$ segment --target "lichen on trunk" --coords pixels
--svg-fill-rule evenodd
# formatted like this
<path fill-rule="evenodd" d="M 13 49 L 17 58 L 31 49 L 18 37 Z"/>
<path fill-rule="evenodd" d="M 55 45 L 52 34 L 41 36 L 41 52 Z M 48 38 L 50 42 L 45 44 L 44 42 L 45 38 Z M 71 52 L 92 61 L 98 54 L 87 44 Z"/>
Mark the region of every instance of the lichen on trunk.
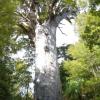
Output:
<path fill-rule="evenodd" d="M 56 27 L 57 27 L 55 22 L 51 22 L 50 21 L 46 22 L 41 25 L 38 24 L 36 27 L 36 31 L 35 29 L 36 35 L 36 43 L 35 41 L 36 49 L 36 61 L 35 78 L 35 99 L 38 100 L 60 100 L 60 93 L 61 89 L 60 85 L 60 81 L 59 68 L 57 62 L 57 58 L 56 41 Z"/>

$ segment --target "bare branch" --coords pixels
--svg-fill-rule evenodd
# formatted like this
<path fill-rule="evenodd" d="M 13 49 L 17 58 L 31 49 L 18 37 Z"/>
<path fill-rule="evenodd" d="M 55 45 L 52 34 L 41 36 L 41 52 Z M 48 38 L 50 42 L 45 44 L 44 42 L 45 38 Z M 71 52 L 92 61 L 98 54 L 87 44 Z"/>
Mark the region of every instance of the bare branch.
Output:
<path fill-rule="evenodd" d="M 16 11 L 16 13 L 22 17 L 24 19 L 29 22 L 31 21 L 26 17 L 28 16 L 26 16 L 21 12 Z"/>
<path fill-rule="evenodd" d="M 59 26 L 58 27 L 58 28 L 62 34 L 66 35 L 67 37 L 66 33 L 63 32 Z"/>

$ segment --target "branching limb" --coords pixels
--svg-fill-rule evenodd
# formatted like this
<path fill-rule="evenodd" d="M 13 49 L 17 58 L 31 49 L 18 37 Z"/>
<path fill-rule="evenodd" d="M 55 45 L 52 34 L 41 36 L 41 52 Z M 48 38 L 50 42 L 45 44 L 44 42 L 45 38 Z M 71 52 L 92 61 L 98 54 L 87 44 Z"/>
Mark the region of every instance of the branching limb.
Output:
<path fill-rule="evenodd" d="M 26 16 L 21 12 L 17 11 L 15 12 L 25 20 L 29 22 L 30 22 L 30 21 L 27 16 Z"/>

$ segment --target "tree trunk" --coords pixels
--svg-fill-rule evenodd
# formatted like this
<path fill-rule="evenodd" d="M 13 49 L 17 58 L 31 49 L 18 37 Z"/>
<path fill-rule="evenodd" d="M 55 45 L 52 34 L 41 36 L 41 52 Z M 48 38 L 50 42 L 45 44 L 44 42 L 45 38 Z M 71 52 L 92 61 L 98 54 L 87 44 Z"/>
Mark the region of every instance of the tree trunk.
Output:
<path fill-rule="evenodd" d="M 56 27 L 58 26 L 54 25 L 57 23 L 51 22 L 47 22 L 41 25 L 37 25 L 36 28 L 36 45 L 35 43 L 36 47 L 36 61 L 35 78 L 35 100 L 61 100 L 60 97 L 61 90 L 60 81 L 59 68 L 57 62 L 57 58 L 56 41 Z"/>

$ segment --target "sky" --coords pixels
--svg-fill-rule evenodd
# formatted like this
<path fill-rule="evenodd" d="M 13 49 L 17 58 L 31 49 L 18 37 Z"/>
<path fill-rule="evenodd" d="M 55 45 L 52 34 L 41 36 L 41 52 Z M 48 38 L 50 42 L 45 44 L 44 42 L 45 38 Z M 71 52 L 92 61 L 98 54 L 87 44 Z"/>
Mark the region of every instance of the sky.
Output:
<path fill-rule="evenodd" d="M 58 27 L 60 27 L 60 29 L 59 28 L 57 28 L 57 32 L 56 33 L 57 33 L 57 36 L 56 37 L 57 37 L 56 45 L 57 45 L 57 47 L 63 46 L 63 45 L 67 45 L 67 44 L 75 44 L 76 42 L 78 42 L 79 36 L 78 36 L 78 33 L 76 33 L 76 31 L 75 31 L 75 21 L 74 20 L 71 20 L 72 21 L 72 24 L 70 23 L 67 20 L 64 19 L 61 21 L 61 24 L 60 23 Z M 62 29 L 60 30 L 60 29 Z M 62 32 L 61 31 L 62 30 Z M 62 32 L 64 32 L 62 33 Z"/>

